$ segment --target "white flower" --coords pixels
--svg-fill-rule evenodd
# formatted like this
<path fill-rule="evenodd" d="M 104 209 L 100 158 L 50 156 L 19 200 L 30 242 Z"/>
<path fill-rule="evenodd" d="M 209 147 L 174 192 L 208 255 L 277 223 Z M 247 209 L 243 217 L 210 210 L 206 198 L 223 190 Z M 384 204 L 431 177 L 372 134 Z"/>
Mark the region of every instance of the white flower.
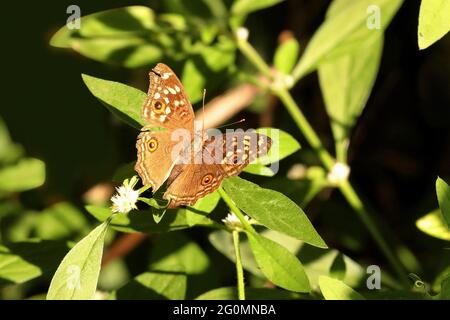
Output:
<path fill-rule="evenodd" d="M 137 209 L 136 203 L 138 200 L 139 194 L 139 190 L 134 190 L 134 186 L 135 186 L 138 180 L 136 176 L 133 176 L 130 180 L 126 179 L 121 187 L 116 188 L 117 192 L 111 199 L 112 203 L 111 210 L 116 213 L 127 213 L 134 209 Z"/>
<path fill-rule="evenodd" d="M 350 168 L 347 164 L 339 162 L 336 162 L 327 176 L 327 180 L 332 184 L 334 185 L 338 185 L 348 179 L 348 177 L 350 173 Z"/>
<path fill-rule="evenodd" d="M 226 218 L 222 219 L 222 222 L 231 230 L 236 230 L 243 229 L 242 223 L 241 222 L 237 216 L 233 213 L 229 213 Z M 250 222 L 250 218 L 249 217 L 245 215 L 244 218 L 248 221 Z"/>

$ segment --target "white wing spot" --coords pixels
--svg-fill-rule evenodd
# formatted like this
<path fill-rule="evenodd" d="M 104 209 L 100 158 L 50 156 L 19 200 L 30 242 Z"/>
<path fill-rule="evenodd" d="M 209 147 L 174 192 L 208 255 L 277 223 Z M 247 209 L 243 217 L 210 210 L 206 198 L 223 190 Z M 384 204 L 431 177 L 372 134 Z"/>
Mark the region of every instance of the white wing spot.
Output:
<path fill-rule="evenodd" d="M 162 87 L 160 86 L 156 88 L 158 89 L 156 90 L 161 91 L 162 89 Z"/>
<path fill-rule="evenodd" d="M 176 107 L 178 107 L 180 103 L 178 100 L 174 100 L 176 101 L 174 103 Z"/>
<path fill-rule="evenodd" d="M 181 90 L 176 84 L 175 87 L 176 92 L 180 92 Z"/>
<path fill-rule="evenodd" d="M 166 96 L 169 92 L 167 89 L 164 89 L 163 92 Z"/>
<path fill-rule="evenodd" d="M 169 99 L 166 97 L 164 97 L 164 101 L 166 102 L 167 105 L 169 103 Z"/>
<path fill-rule="evenodd" d="M 154 98 L 157 99 L 161 98 L 160 97 L 160 93 L 158 92 L 154 94 Z"/>
<path fill-rule="evenodd" d="M 165 108 L 165 113 L 168 114 L 171 112 L 171 109 L 168 107 Z"/>

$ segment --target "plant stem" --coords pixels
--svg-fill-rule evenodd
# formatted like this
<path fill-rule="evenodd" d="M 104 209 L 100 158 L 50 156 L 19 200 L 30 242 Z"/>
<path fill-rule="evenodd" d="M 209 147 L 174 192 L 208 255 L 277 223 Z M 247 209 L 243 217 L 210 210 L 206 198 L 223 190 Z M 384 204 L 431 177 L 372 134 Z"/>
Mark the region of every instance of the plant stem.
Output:
<path fill-rule="evenodd" d="M 233 201 L 228 195 L 222 187 L 219 187 L 218 191 L 220 195 L 224 201 L 235 215 L 238 217 L 245 230 L 255 233 L 256 232 L 249 222 L 245 219 L 244 215 L 240 209 L 235 205 Z"/>
<path fill-rule="evenodd" d="M 409 282 L 404 270 L 403 266 L 400 261 L 385 241 L 379 229 L 376 225 L 374 221 L 365 208 L 362 202 L 350 183 L 346 179 L 339 187 L 344 196 L 368 230 L 371 235 L 378 246 L 383 253 L 393 269 L 397 274 L 405 287 L 409 287 Z M 273 91 L 283 103 L 287 110 L 310 145 L 316 151 L 324 166 L 327 170 L 331 170 L 335 163 L 335 159 L 331 156 L 323 145 L 320 139 L 289 92 L 286 88 L 279 88 Z M 258 70 L 264 74 L 267 74 L 267 70 L 271 71 L 269 67 L 249 43 L 241 40 L 237 42 L 238 46 L 241 51 Z"/>
<path fill-rule="evenodd" d="M 240 252 L 239 233 L 238 231 L 234 230 L 233 232 L 232 230 L 233 241 L 236 259 L 237 282 L 238 295 L 238 299 L 241 300 L 245 300 L 244 278 L 243 268 L 241 258 Z"/>

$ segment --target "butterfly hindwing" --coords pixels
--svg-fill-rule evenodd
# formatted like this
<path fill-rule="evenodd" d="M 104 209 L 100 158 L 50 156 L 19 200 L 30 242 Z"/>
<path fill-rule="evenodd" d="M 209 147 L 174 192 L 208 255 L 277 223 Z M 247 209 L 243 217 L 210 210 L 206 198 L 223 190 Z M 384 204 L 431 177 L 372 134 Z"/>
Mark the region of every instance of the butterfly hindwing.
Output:
<path fill-rule="evenodd" d="M 171 134 L 171 130 L 165 130 L 163 131 L 142 131 L 139 136 L 136 144 L 137 152 L 137 163 L 136 161 L 135 169 L 141 178 L 144 185 L 152 184 L 152 191 L 155 192 L 162 185 L 169 175 L 177 159 L 175 154 L 172 155 L 172 151 L 178 142 L 172 140 Z"/>
<path fill-rule="evenodd" d="M 203 144 L 203 163 L 179 164 L 175 165 L 168 180 L 168 188 L 164 195 L 165 199 L 171 200 L 169 205 L 170 209 L 182 205 L 193 205 L 197 200 L 218 189 L 223 179 L 232 176 L 237 175 L 250 163 L 260 157 L 266 155 L 271 146 L 271 139 L 264 135 L 258 134 L 255 132 L 244 132 L 240 130 L 223 135 L 209 137 Z M 202 157 L 195 157 L 198 159 Z"/>
<path fill-rule="evenodd" d="M 175 208 L 181 205 L 191 205 L 195 204 L 197 200 L 218 189 L 224 177 L 224 173 L 220 166 L 213 164 L 180 164 L 175 166 L 172 172 L 175 175 L 174 179 L 169 178 L 168 183 L 168 187 L 163 197 L 169 201 L 170 199 L 169 208 Z"/>

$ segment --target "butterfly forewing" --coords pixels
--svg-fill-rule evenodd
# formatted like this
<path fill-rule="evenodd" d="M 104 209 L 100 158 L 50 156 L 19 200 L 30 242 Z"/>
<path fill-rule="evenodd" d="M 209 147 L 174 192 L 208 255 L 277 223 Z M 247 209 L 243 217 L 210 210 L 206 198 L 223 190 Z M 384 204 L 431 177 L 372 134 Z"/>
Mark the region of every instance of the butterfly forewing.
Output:
<path fill-rule="evenodd" d="M 180 81 L 174 72 L 165 64 L 159 63 L 149 73 L 150 83 L 148 93 L 142 109 L 142 116 L 144 120 L 148 122 L 149 126 L 160 126 L 166 128 L 183 128 L 193 132 L 193 125 L 194 113 L 191 104 L 186 95 L 183 87 Z"/>

